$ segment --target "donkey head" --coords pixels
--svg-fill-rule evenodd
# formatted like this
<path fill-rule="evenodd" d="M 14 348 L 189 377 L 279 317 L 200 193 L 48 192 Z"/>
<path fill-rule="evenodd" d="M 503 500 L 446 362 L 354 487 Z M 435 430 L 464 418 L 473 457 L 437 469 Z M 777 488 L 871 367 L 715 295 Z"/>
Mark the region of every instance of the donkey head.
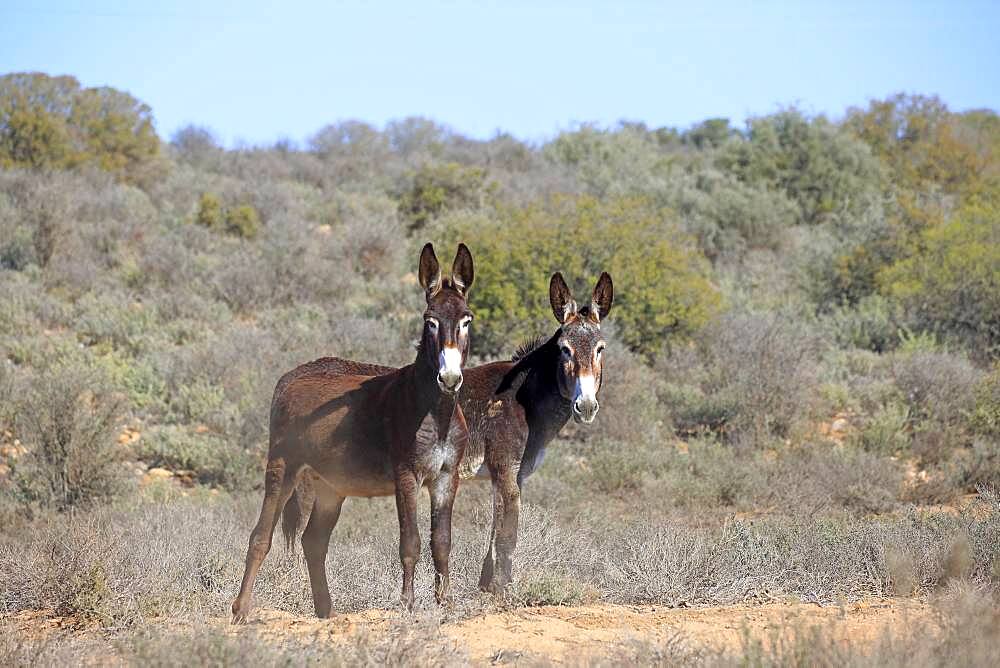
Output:
<path fill-rule="evenodd" d="M 560 392 L 565 399 L 571 402 L 573 416 L 577 422 L 592 423 L 599 409 L 597 395 L 601 386 L 605 343 L 599 323 L 610 313 L 613 299 L 613 283 L 608 273 L 602 273 L 593 291 L 589 305 L 579 307 L 573 298 L 561 274 L 557 272 L 552 277 L 550 283 L 550 302 L 555 316 L 562 326 L 557 339 L 560 350 L 559 370 L 557 375 Z"/>
<path fill-rule="evenodd" d="M 423 358 L 437 371 L 437 383 L 442 391 L 452 394 L 457 393 L 463 382 L 462 370 L 467 356 L 469 341 L 469 326 L 473 317 L 466 301 L 467 293 L 473 282 L 474 273 L 471 253 L 463 243 L 459 244 L 450 277 L 442 277 L 440 267 L 431 243 L 427 243 L 422 250 L 419 267 L 419 280 L 426 293 L 427 308 L 424 313 L 424 327 L 420 347 Z"/>

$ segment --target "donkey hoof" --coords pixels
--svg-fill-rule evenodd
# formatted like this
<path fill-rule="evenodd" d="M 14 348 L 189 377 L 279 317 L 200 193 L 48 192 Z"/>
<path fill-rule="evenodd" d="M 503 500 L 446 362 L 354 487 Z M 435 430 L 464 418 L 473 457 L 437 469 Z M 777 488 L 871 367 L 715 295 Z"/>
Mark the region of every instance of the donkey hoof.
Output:
<path fill-rule="evenodd" d="M 249 604 L 241 605 L 239 600 L 235 600 L 232 606 L 232 624 L 236 625 L 241 624 L 246 624 L 248 615 L 250 608 Z"/>
<path fill-rule="evenodd" d="M 507 587 L 510 583 L 510 580 L 505 581 L 495 576 L 483 590 L 484 591 L 496 596 L 503 596 Z"/>

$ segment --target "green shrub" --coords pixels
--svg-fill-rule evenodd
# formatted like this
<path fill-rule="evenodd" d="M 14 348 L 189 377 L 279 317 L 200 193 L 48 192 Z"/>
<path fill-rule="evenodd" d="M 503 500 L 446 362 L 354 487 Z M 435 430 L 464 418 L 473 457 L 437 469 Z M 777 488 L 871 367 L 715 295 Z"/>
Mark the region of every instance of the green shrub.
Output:
<path fill-rule="evenodd" d="M 800 222 L 810 225 L 857 215 L 880 186 L 881 166 L 866 145 L 823 117 L 808 118 L 794 108 L 771 115 L 750 120 L 746 141 L 727 143 L 717 162 L 747 183 L 762 183 L 784 192 L 798 205 Z"/>
<path fill-rule="evenodd" d="M 512 595 L 513 600 L 520 606 L 528 607 L 549 606 L 575 606 L 583 603 L 593 597 L 585 583 L 575 578 L 545 573 L 530 573 L 520 577 L 516 581 Z"/>
<path fill-rule="evenodd" d="M 224 219 L 222 202 L 217 195 L 209 192 L 205 192 L 201 196 L 198 203 L 198 207 L 194 222 L 209 229 L 221 229 Z"/>
<path fill-rule="evenodd" d="M 835 342 L 843 348 L 859 348 L 876 352 L 885 352 L 895 347 L 900 342 L 899 315 L 896 303 L 880 295 L 869 295 L 859 299 L 856 304 L 844 304 L 835 308 L 823 318 L 823 322 L 828 326 Z"/>
<path fill-rule="evenodd" d="M 618 128 L 604 129 L 592 124 L 584 124 L 574 130 L 561 133 L 542 148 L 541 153 L 550 165 L 568 169 L 589 195 L 602 199 L 629 196 L 647 197 L 663 203 L 659 198 L 670 183 L 672 160 L 664 152 L 656 135 L 639 126 L 622 123 Z"/>
<path fill-rule="evenodd" d="M 195 218 L 196 223 L 211 230 L 220 231 L 246 239 L 254 239 L 259 234 L 261 223 L 257 209 L 248 204 L 231 207 L 225 207 L 221 199 L 215 193 L 205 192 L 200 197 Z"/>
<path fill-rule="evenodd" d="M 891 456 L 905 449 L 909 444 L 909 435 L 907 431 L 910 418 L 910 411 L 906 406 L 898 403 L 890 403 L 865 420 L 861 428 L 855 436 L 856 443 L 865 450 L 877 454 Z"/>
<path fill-rule="evenodd" d="M 245 239 L 253 239 L 257 237 L 261 225 L 259 216 L 255 208 L 249 205 L 241 205 L 228 210 L 225 216 L 227 232 Z"/>
<path fill-rule="evenodd" d="M 975 405 L 972 416 L 972 424 L 974 429 L 982 434 L 994 437 L 1000 437 L 1000 363 L 996 363 L 989 374 L 984 377 L 975 390 Z"/>
<path fill-rule="evenodd" d="M 715 169 L 707 169 L 689 174 L 680 174 L 671 180 L 669 206 L 675 210 L 683 222 L 684 229 L 693 236 L 706 256 L 714 262 L 721 259 L 740 259 L 747 251 L 761 249 L 777 250 L 787 237 L 787 230 L 796 222 L 797 208 L 783 193 L 740 181 L 735 177 Z"/>
<path fill-rule="evenodd" d="M 897 262 L 879 274 L 880 285 L 885 293 L 901 301 L 914 327 L 958 339 L 972 348 L 994 357 L 1000 356 L 1000 203 L 967 205 L 953 221 L 926 229 L 920 235 L 918 252 Z"/>
<path fill-rule="evenodd" d="M 578 300 L 588 300 L 600 272 L 609 271 L 615 283 L 615 300 L 611 317 L 619 339 L 632 351 L 651 356 L 673 337 L 681 341 L 699 329 L 719 307 L 720 296 L 708 279 L 708 263 L 665 218 L 666 213 L 639 199 L 616 199 L 606 203 L 584 196 L 559 198 L 522 209 L 501 212 L 499 220 L 454 218 L 444 221 L 449 237 L 467 242 L 476 259 L 476 283 L 470 294 L 471 306 L 476 315 L 475 351 L 487 355 L 507 354 L 519 340 L 554 330 L 555 326 L 547 294 L 551 273 L 561 270 Z"/>
<path fill-rule="evenodd" d="M 432 219 L 449 210 L 456 209 L 475 209 L 481 206 L 487 191 L 485 170 L 477 167 L 465 167 L 456 163 L 424 165 L 411 175 L 412 184 L 399 198 L 399 211 L 401 216 L 408 221 L 410 230 L 420 230 Z"/>
<path fill-rule="evenodd" d="M 719 507 L 747 507 L 766 494 L 767 490 L 759 460 L 750 453 L 741 452 L 720 442 L 713 437 L 690 439 L 685 453 L 675 453 L 672 448 L 659 456 L 670 463 L 661 474 L 660 484 L 669 490 L 675 504 L 685 508 L 702 510 Z"/>
<path fill-rule="evenodd" d="M 107 574 L 100 564 L 94 564 L 87 572 L 74 572 L 70 574 L 69 580 L 66 584 L 66 590 L 60 606 L 56 611 L 59 615 L 68 616 L 76 616 L 87 622 L 109 625 L 114 621 L 109 611 L 113 606 L 113 600 L 115 593 L 110 589 Z"/>
<path fill-rule="evenodd" d="M 161 467 L 176 471 L 185 471 L 193 473 L 198 482 L 231 490 L 247 490 L 259 485 L 262 479 L 262 469 L 260 456 L 236 445 L 231 445 L 223 438 L 217 435 L 179 426 L 165 426 L 152 429 L 144 434 L 137 447 L 137 456 L 151 466 Z"/>
<path fill-rule="evenodd" d="M 636 457 L 635 449 L 619 443 L 608 446 L 597 451 L 588 461 L 592 483 L 603 493 L 608 494 L 623 492 L 634 491 L 641 487 L 646 469 L 645 462 Z"/>

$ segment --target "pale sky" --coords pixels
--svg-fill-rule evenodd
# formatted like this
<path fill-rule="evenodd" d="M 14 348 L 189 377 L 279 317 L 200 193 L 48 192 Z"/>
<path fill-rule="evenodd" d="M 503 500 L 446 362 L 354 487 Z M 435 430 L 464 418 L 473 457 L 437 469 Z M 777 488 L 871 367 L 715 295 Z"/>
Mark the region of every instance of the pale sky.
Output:
<path fill-rule="evenodd" d="M 152 107 L 160 135 L 165 138 L 189 122 L 209 127 L 225 142 L 270 143 L 282 137 L 301 141 L 329 122 L 356 118 L 380 126 L 388 120 L 413 115 L 427 116 L 467 135 L 486 139 L 500 129 L 527 140 L 542 140 L 581 121 L 611 124 L 623 119 L 682 128 L 709 117 L 725 116 L 737 122 L 793 104 L 808 112 L 839 116 L 848 107 L 899 91 L 939 95 L 952 109 L 1000 108 L 1000 2 L 715 2 L 705 9 L 701 3 L 637 2 L 298 2 L 124 1 L 4 0 L 0 3 L 0 72 L 31 71 L 75 75 L 85 86 L 108 85 L 128 91 Z"/>

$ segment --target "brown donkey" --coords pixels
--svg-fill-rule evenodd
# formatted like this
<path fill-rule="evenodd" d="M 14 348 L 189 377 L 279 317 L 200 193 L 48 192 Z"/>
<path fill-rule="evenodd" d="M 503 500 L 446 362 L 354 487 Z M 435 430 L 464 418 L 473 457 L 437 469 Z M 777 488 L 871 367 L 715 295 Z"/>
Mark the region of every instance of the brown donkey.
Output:
<path fill-rule="evenodd" d="M 400 555 L 403 571 L 402 603 L 412 608 L 414 570 L 421 550 L 417 519 L 417 494 L 422 485 L 429 488 L 431 503 L 431 549 L 436 572 L 435 591 L 439 603 L 447 596 L 452 508 L 459 480 L 459 466 L 468 441 L 468 429 L 456 396 L 462 382 L 472 316 L 465 299 L 474 277 L 472 257 L 466 246 L 460 243 L 450 277 L 443 278 L 431 244 L 425 245 L 420 258 L 419 280 L 426 293 L 423 333 L 415 363 L 379 376 L 366 375 L 362 365 L 328 357 L 298 366 L 277 382 L 271 406 L 270 443 L 265 478 L 265 494 L 260 517 L 251 534 L 241 590 L 232 607 L 234 622 L 244 622 L 251 607 L 252 591 L 259 567 L 269 551 L 276 522 L 304 470 L 310 470 L 317 489 L 312 513 L 302 539 L 317 616 L 328 617 L 332 606 L 324 567 L 329 541 L 346 496 L 395 496 L 400 527 Z"/>
<path fill-rule="evenodd" d="M 494 513 L 493 525 L 480 579 L 481 589 L 498 592 L 511 580 L 512 556 L 516 545 L 521 491 L 524 480 L 542 464 L 547 445 L 573 415 L 576 421 L 589 424 L 595 419 L 599 406 L 596 396 L 601 389 L 605 344 L 599 323 L 610 314 L 613 299 L 613 283 L 608 273 L 602 273 L 587 305 L 578 308 L 561 274 L 555 273 L 550 280 L 550 302 L 555 316 L 562 326 L 547 340 L 538 339 L 522 347 L 511 361 L 494 362 L 464 370 L 465 388 L 460 397 L 462 410 L 469 423 L 470 441 L 462 467 L 462 476 L 492 480 Z M 392 374 L 395 368 L 331 359 L 329 369 L 345 373 Z M 286 506 L 283 527 L 287 538 L 293 537 L 300 519 L 298 498 Z"/>

